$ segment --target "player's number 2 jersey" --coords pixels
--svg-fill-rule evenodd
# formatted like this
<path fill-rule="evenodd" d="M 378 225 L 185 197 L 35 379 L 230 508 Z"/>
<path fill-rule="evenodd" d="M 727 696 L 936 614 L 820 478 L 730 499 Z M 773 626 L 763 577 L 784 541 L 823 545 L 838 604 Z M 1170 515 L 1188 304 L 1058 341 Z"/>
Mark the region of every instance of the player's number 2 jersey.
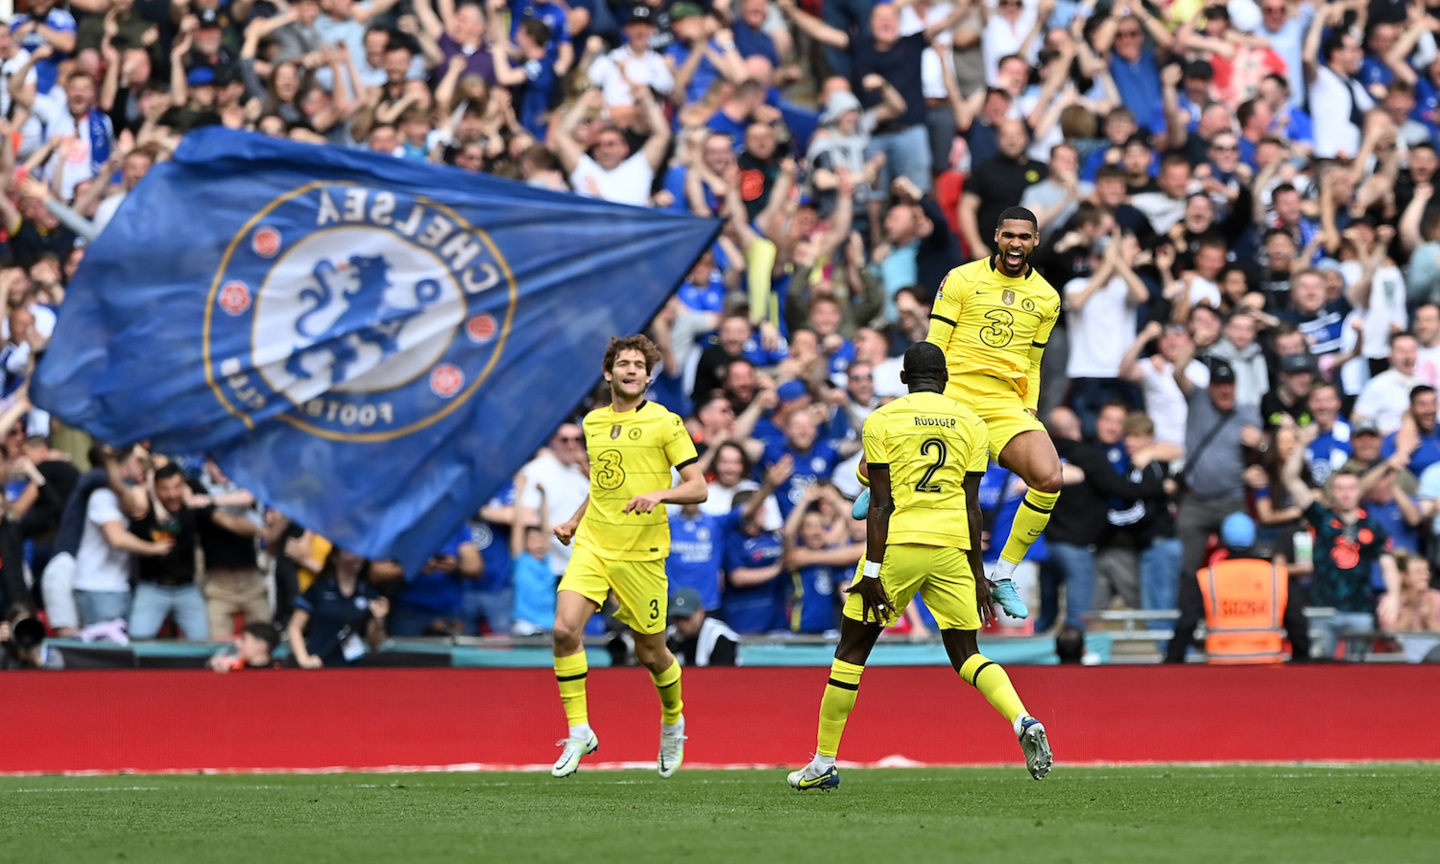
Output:
<path fill-rule="evenodd" d="M 888 543 L 970 549 L 966 498 L 963 485 L 967 472 L 984 473 L 988 462 L 988 435 L 984 423 L 971 411 L 944 394 L 919 391 L 900 398 L 873 411 L 862 428 L 865 457 L 870 466 L 888 465 L 894 509 L 889 522 Z"/>
<path fill-rule="evenodd" d="M 585 547 L 613 560 L 638 561 L 664 559 L 669 553 L 670 539 L 666 507 L 659 506 L 647 514 L 622 512 L 635 496 L 673 487 L 671 468 L 680 468 L 697 459 L 696 448 L 680 417 L 648 400 L 631 412 L 617 413 L 608 405 L 590 412 L 582 422 L 590 464 L 589 505 L 577 531 L 576 547 Z"/>

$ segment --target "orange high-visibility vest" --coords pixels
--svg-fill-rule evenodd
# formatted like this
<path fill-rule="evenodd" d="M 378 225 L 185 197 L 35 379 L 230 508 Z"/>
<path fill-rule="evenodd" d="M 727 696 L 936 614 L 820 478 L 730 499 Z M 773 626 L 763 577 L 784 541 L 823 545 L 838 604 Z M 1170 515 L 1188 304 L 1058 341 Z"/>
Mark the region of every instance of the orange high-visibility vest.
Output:
<path fill-rule="evenodd" d="M 1205 605 L 1207 633 L 1206 652 L 1209 664 L 1262 664 L 1283 662 L 1282 644 L 1283 636 L 1282 622 L 1288 598 L 1288 574 L 1285 568 L 1260 559 L 1227 559 L 1216 563 L 1197 573 Z"/>

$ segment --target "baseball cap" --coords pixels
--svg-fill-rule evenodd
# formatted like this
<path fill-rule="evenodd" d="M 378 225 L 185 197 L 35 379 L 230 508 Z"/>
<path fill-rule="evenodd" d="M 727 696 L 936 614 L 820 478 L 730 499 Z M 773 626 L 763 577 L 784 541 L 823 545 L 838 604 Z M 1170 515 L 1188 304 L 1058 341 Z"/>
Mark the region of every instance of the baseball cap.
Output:
<path fill-rule="evenodd" d="M 1281 359 L 1280 370 L 1281 374 L 1295 374 L 1314 373 L 1314 366 L 1309 355 L 1304 353 L 1287 355 Z"/>
<path fill-rule="evenodd" d="M 668 617 L 673 618 L 689 618 L 704 608 L 699 592 L 692 588 L 682 588 L 673 595 L 669 600 Z"/>
<path fill-rule="evenodd" d="M 197 15 L 198 29 L 210 29 L 222 27 L 218 14 L 217 10 L 202 10 Z"/>
<path fill-rule="evenodd" d="M 629 15 L 627 19 L 627 23 L 642 23 L 649 24 L 653 26 L 654 12 L 648 5 L 640 4 L 635 4 L 630 9 Z"/>
<path fill-rule="evenodd" d="M 1246 513 L 1236 512 L 1227 516 L 1221 523 L 1220 536 L 1222 544 L 1231 549 L 1246 549 L 1251 547 L 1255 544 L 1256 536 L 1256 529 L 1253 521 Z"/>
<path fill-rule="evenodd" d="M 839 90 L 830 95 L 820 119 L 821 124 L 830 124 L 837 121 L 848 112 L 861 110 L 861 104 L 857 97 L 849 91 Z"/>
<path fill-rule="evenodd" d="M 689 18 L 702 16 L 704 12 L 700 5 L 689 0 L 682 0 L 670 8 L 670 18 L 672 22 L 682 20 Z"/>
<path fill-rule="evenodd" d="M 1213 359 L 1211 367 L 1210 385 L 1225 384 L 1234 384 L 1236 381 L 1236 376 L 1233 368 L 1228 362 L 1218 359 Z"/>
<path fill-rule="evenodd" d="M 1380 435 L 1381 433 L 1378 426 L 1374 420 L 1369 418 L 1361 418 L 1352 424 L 1351 433 L 1352 437 L 1363 434 Z"/>
<path fill-rule="evenodd" d="M 216 82 L 216 74 L 214 69 L 206 66 L 199 66 L 189 72 L 186 77 L 187 86 L 193 87 L 214 85 Z"/>
<path fill-rule="evenodd" d="M 797 380 L 792 380 L 780 385 L 777 389 L 777 395 L 782 404 L 788 402 L 802 399 L 808 395 L 808 390 L 804 382 Z"/>

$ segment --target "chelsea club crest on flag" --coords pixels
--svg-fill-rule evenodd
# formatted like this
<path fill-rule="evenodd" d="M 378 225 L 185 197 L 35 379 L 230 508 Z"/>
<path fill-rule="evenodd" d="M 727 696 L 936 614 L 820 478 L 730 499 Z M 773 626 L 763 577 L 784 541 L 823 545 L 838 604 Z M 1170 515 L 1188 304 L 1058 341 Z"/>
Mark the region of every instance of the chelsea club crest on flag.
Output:
<path fill-rule="evenodd" d="M 378 154 L 301 144 L 220 129 L 204 129 L 187 135 L 172 161 L 157 166 L 128 196 L 77 272 L 31 389 L 36 404 L 109 444 L 148 440 L 159 453 L 211 453 L 230 477 L 303 525 L 358 554 L 418 566 L 504 484 L 598 380 L 600 358 L 609 335 L 635 333 L 647 324 L 719 231 L 719 222 L 598 201 Z"/>

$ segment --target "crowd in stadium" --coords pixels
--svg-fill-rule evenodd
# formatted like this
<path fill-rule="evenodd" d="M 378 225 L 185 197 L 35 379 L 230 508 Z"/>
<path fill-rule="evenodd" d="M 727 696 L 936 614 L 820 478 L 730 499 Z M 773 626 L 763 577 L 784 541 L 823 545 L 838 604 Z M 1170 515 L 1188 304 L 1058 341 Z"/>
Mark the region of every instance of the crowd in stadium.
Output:
<path fill-rule="evenodd" d="M 585 498 L 589 471 L 579 425 L 570 422 L 418 573 L 349 555 L 261 506 L 204 459 L 106 451 L 30 407 L 25 384 L 88 243 L 113 219 L 146 219 L 121 205 L 129 191 L 193 129 L 217 124 L 320 146 L 365 149 L 618 202 L 722 218 L 725 228 L 650 329 L 662 355 L 650 398 L 685 417 L 710 482 L 709 501 L 672 512 L 669 574 L 690 639 L 708 614 L 732 634 L 830 633 L 864 542 L 864 524 L 850 516 L 863 420 L 901 393 L 898 355 L 928 333 L 931 302 L 951 267 L 991 254 L 997 215 L 1017 202 L 1035 213 L 1042 240 L 1029 263 L 1062 294 L 1065 309 L 1045 352 L 1039 412 L 1070 468 L 1048 531 L 1017 577 L 1031 598 L 1033 631 L 1094 624 L 1092 612 L 1113 607 L 1186 610 L 1185 590 L 1230 512 L 1253 513 L 1260 547 L 1289 563 L 1291 605 L 1330 607 L 1321 655 L 1346 631 L 1440 629 L 1430 566 L 1440 492 L 1440 211 L 1433 203 L 1440 137 L 1440 12 L 1417 2 L 1054 0 L 777 0 L 486 0 L 29 0 L 0 32 L 0 245 L 8 514 L 0 541 L 8 619 L 45 607 L 52 633 L 107 638 L 229 639 L 237 625 L 278 620 L 301 666 L 343 665 L 391 635 L 545 632 L 569 549 L 548 536 Z M 1003 538 L 1025 488 L 997 465 L 982 485 L 988 536 Z M 901 626 L 923 636 L 927 617 L 917 605 Z M 1323 488 L 1316 511 L 1295 506 Z"/>

